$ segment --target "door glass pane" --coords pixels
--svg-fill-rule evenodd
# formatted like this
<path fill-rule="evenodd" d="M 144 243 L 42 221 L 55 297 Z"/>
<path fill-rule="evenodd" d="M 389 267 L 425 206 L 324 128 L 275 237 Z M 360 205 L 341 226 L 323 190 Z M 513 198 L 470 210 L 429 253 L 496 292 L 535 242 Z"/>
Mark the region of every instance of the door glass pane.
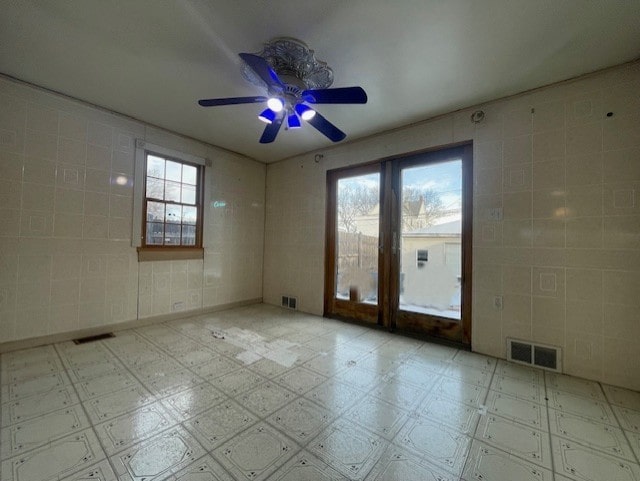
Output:
<path fill-rule="evenodd" d="M 339 179 L 337 185 L 336 220 L 337 218 L 336 247 L 336 298 L 372 304 L 378 304 L 378 261 L 380 200 L 380 173 L 359 176 Z"/>
<path fill-rule="evenodd" d="M 401 174 L 401 186 L 400 265 L 400 310 L 428 314 L 457 320 L 461 320 L 461 248 L 462 200 L 462 160 L 453 160 L 440 163 L 402 169 Z"/>

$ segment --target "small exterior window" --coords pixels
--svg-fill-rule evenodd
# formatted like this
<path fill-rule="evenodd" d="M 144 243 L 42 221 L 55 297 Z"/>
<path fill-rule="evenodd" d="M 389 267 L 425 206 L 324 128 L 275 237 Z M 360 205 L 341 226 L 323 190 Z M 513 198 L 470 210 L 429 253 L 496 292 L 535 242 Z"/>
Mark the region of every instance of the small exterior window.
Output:
<path fill-rule="evenodd" d="M 428 250 L 424 249 L 418 249 L 416 252 L 416 259 L 417 267 L 423 267 L 428 260 Z"/>
<path fill-rule="evenodd" d="M 142 247 L 202 247 L 203 191 L 202 193 L 203 166 L 147 151 L 145 152 Z"/>

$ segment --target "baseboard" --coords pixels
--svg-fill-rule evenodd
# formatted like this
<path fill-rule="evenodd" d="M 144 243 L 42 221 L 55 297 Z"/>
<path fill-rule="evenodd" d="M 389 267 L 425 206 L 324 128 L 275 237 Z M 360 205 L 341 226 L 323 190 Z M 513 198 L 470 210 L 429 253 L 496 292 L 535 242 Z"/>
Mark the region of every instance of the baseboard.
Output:
<path fill-rule="evenodd" d="M 256 298 L 247 300 L 230 303 L 204 308 L 167 314 L 163 315 L 131 320 L 118 323 L 71 331 L 44 336 L 0 343 L 0 353 L 4 353 L 29 348 L 50 344 L 68 341 L 79 338 L 92 336 L 150 325 L 178 319 L 193 317 L 209 313 L 221 311 L 239 307 L 262 303 L 262 298 Z"/>

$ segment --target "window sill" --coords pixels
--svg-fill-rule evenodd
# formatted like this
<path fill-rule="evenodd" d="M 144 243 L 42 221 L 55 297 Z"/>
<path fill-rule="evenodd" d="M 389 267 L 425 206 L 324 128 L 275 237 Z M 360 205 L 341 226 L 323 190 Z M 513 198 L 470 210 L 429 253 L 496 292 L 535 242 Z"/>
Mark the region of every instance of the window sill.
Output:
<path fill-rule="evenodd" d="M 204 257 L 204 248 L 198 247 L 138 247 L 137 249 L 139 262 L 158 261 L 182 260 L 203 259 Z"/>

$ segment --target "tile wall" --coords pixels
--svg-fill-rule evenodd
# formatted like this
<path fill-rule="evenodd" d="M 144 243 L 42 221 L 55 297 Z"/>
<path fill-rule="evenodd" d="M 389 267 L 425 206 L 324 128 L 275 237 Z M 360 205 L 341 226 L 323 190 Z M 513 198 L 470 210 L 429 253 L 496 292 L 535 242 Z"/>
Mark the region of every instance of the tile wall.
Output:
<path fill-rule="evenodd" d="M 505 358 L 507 336 L 562 346 L 565 373 L 640 390 L 640 253 L 640 63 L 635 62 L 568 82 L 457 112 L 382 135 L 268 165 L 265 242 L 264 301 L 278 305 L 281 295 L 297 296 L 299 309 L 321 315 L 323 307 L 325 194 L 326 170 L 469 139 L 474 141 L 473 350 Z M 480 108 L 487 115 L 482 123 L 472 124 L 470 114 Z M 495 208 L 502 208 L 502 220 L 492 220 L 488 214 Z M 494 308 L 493 296 L 503 296 L 503 310 Z M 313 158 L 318 152 L 325 157 L 317 164 Z"/>
<path fill-rule="evenodd" d="M 318 164 L 311 154 L 267 166 L 265 231 L 265 167 L 248 159 L 6 79 L 0 81 L 0 343 L 168 313 L 178 301 L 185 310 L 259 298 L 278 305 L 281 295 L 297 296 L 300 310 L 322 314 L 325 195 L 325 170 L 463 140 L 474 140 L 474 350 L 504 358 L 506 336 L 563 346 L 565 372 L 640 390 L 640 370 L 629 368 L 640 360 L 636 339 L 640 338 L 640 95 L 640 64 L 634 63 L 523 95 L 476 107 L 485 111 L 486 121 L 476 125 L 468 121 L 473 108 L 365 140 L 327 150 Z M 205 237 L 206 249 L 204 261 L 138 263 L 130 241 L 134 139 L 139 138 L 213 160 L 212 208 Z M 489 209 L 503 208 L 503 220 L 490 220 Z M 501 312 L 492 307 L 496 294 L 505 298 Z"/>
<path fill-rule="evenodd" d="M 0 77 L 0 342 L 16 340 L 104 325 L 172 312 L 176 302 L 180 311 L 208 307 L 261 297 L 264 212 L 265 166 L 247 158 L 174 135 L 165 131 Z M 206 247 L 204 260 L 194 261 L 138 263 L 136 251 L 131 245 L 132 197 L 135 138 L 213 160 L 211 193 L 211 208 L 204 235 Z"/>

